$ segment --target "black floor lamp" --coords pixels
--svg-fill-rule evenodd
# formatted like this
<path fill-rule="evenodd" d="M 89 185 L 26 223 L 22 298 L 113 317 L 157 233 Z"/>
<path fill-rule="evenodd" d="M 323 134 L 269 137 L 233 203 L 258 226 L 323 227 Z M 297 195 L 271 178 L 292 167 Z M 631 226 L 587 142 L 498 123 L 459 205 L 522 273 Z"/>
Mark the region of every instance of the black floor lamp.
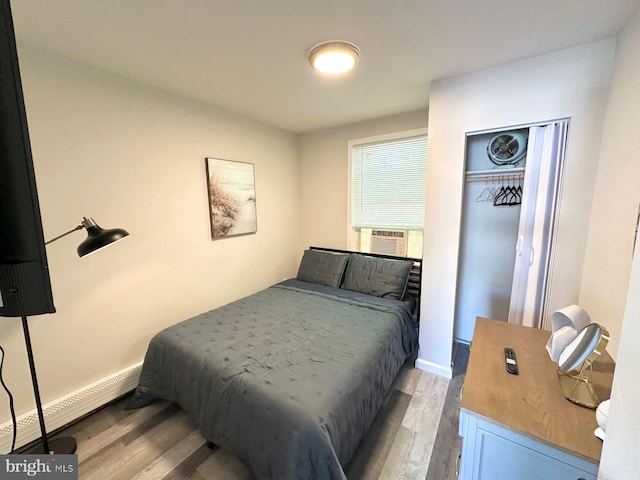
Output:
<path fill-rule="evenodd" d="M 30 453 L 72 454 L 76 451 L 77 445 L 74 437 L 64 437 L 48 440 L 39 390 L 27 318 L 23 314 L 22 321 L 29 364 L 42 438 L 42 445 Z M 77 251 L 80 258 L 125 238 L 129 233 L 122 229 L 101 229 L 92 218 L 84 217 L 80 224 L 67 232 L 52 239 L 45 243 L 45 246 L 83 228 L 87 230 L 87 238 L 78 246 Z"/>

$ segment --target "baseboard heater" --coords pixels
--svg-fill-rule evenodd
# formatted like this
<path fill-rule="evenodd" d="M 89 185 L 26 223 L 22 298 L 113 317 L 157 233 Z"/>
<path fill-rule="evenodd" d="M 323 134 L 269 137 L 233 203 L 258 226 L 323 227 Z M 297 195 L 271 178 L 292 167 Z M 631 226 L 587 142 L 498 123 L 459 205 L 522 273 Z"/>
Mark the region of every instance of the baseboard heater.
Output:
<path fill-rule="evenodd" d="M 71 423 L 89 413 L 120 397 L 133 389 L 137 386 L 142 366 L 142 361 L 94 383 L 44 405 L 43 408 L 47 432 L 52 432 Z M 16 449 L 28 444 L 41 437 L 37 413 L 34 406 L 33 410 L 17 417 L 17 430 Z M 0 426 L 0 453 L 10 453 L 13 433 L 13 425 L 11 419 Z"/>

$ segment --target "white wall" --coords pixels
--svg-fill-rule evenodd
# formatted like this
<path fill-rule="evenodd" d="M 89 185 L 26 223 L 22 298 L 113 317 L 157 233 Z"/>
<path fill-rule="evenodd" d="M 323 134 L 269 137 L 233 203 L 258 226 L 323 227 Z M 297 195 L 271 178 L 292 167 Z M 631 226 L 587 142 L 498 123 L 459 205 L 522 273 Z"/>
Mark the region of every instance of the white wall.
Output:
<path fill-rule="evenodd" d="M 426 127 L 428 113 L 426 109 L 403 114 L 367 121 L 300 135 L 298 139 L 299 151 L 301 210 L 302 226 L 302 247 L 306 248 L 311 245 L 338 248 L 348 248 L 348 230 L 349 188 L 348 184 L 349 160 L 348 141 L 350 140 Z"/>
<path fill-rule="evenodd" d="M 429 161 L 427 167 L 427 192 L 425 230 L 423 287 L 419 366 L 443 374 L 450 374 L 451 344 L 453 329 L 462 197 L 465 136 L 467 132 L 522 125 L 570 116 L 571 122 L 563 194 L 560 207 L 555 261 L 552 273 L 550 306 L 552 310 L 578 301 L 590 211 L 597 164 L 601 132 L 615 47 L 615 37 L 598 41 L 463 76 L 433 82 L 430 95 L 429 120 Z"/>
<path fill-rule="evenodd" d="M 609 415 L 606 426 L 606 436 L 603 446 L 598 478 L 602 480 L 637 480 L 640 469 L 640 436 L 637 431 L 640 424 L 640 395 L 638 391 L 638 365 L 640 365 L 640 350 L 637 345 L 640 334 L 640 249 L 636 249 L 628 291 L 628 296 L 619 345 L 618 354 L 613 384 Z"/>
<path fill-rule="evenodd" d="M 19 54 L 45 237 L 49 239 L 77 225 L 84 215 L 93 216 L 102 227 L 121 227 L 130 231 L 130 238 L 106 250 L 79 260 L 74 250 L 86 235 L 81 231 L 47 246 L 57 314 L 31 317 L 30 326 L 44 404 L 142 360 L 149 338 L 161 328 L 250 293 L 295 274 L 300 255 L 297 144 L 295 136 L 101 71 L 21 46 Z M 204 157 L 208 156 L 255 163 L 258 234 L 212 241 L 210 237 Z M 0 323 L 0 338 L 7 353 L 4 375 L 15 396 L 18 416 L 34 408 L 20 320 L 7 318 Z M 9 420 L 6 396 L 0 396 L 0 421 Z M 216 88 L 215 79 L 201 79 Z"/>
<path fill-rule="evenodd" d="M 615 358 L 618 347 L 631 267 L 631 261 L 636 223 L 640 201 L 640 137 L 637 132 L 640 119 L 640 96 L 638 92 L 638 81 L 640 74 L 640 23 L 638 12 L 619 38 L 612 88 L 606 117 L 591 219 L 580 300 L 581 304 L 590 314 L 593 321 L 601 323 L 610 330 L 611 338 L 607 349 Z"/>
<path fill-rule="evenodd" d="M 614 75 L 605 123 L 584 273 L 580 301 L 596 320 L 607 326 L 611 335 L 608 351 L 617 350 L 617 362 L 614 380 L 610 414 L 604 444 L 599 476 L 603 480 L 636 480 L 640 471 L 640 436 L 638 430 L 640 423 L 640 394 L 637 387 L 640 362 L 640 350 L 637 344 L 640 337 L 640 250 L 637 246 L 633 263 L 631 257 L 638 204 L 640 200 L 640 137 L 637 132 L 640 121 L 640 97 L 637 86 L 640 74 L 640 11 L 638 9 L 618 38 Z"/>

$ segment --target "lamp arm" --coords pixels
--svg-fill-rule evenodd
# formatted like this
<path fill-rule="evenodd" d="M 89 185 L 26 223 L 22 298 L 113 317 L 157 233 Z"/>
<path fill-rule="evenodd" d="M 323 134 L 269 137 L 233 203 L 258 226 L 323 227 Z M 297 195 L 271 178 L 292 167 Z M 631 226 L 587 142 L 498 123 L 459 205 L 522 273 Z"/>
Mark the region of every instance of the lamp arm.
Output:
<path fill-rule="evenodd" d="M 76 231 L 83 229 L 85 227 L 82 225 L 78 225 L 72 229 L 50 240 L 45 242 L 45 246 L 56 241 Z"/>

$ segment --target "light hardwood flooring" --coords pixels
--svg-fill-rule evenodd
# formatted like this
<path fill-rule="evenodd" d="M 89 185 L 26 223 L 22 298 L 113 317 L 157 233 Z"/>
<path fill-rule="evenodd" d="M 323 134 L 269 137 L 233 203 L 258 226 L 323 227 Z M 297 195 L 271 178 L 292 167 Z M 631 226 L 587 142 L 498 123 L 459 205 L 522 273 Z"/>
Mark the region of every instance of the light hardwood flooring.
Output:
<path fill-rule="evenodd" d="M 78 442 L 79 476 L 80 480 L 251 480 L 252 476 L 245 466 L 234 456 L 219 448 L 210 449 L 187 414 L 170 402 L 158 401 L 142 409 L 130 411 L 124 409 L 126 397 L 105 407 L 60 432 L 55 436 L 74 436 Z M 414 368 L 412 359 L 407 362 L 396 380 L 387 401 L 345 471 L 349 480 L 454 480 L 457 456 L 460 450 L 460 440 L 457 435 L 460 394 L 468 357 L 468 347 L 456 346 L 454 376 L 451 380 Z"/>
<path fill-rule="evenodd" d="M 469 345 L 454 344 L 454 362 L 453 375 L 446 393 L 445 404 L 440 420 L 439 426 L 428 469 L 426 480 L 457 480 L 458 458 L 461 452 L 462 440 L 458 435 L 460 400 L 469 357 Z"/>

